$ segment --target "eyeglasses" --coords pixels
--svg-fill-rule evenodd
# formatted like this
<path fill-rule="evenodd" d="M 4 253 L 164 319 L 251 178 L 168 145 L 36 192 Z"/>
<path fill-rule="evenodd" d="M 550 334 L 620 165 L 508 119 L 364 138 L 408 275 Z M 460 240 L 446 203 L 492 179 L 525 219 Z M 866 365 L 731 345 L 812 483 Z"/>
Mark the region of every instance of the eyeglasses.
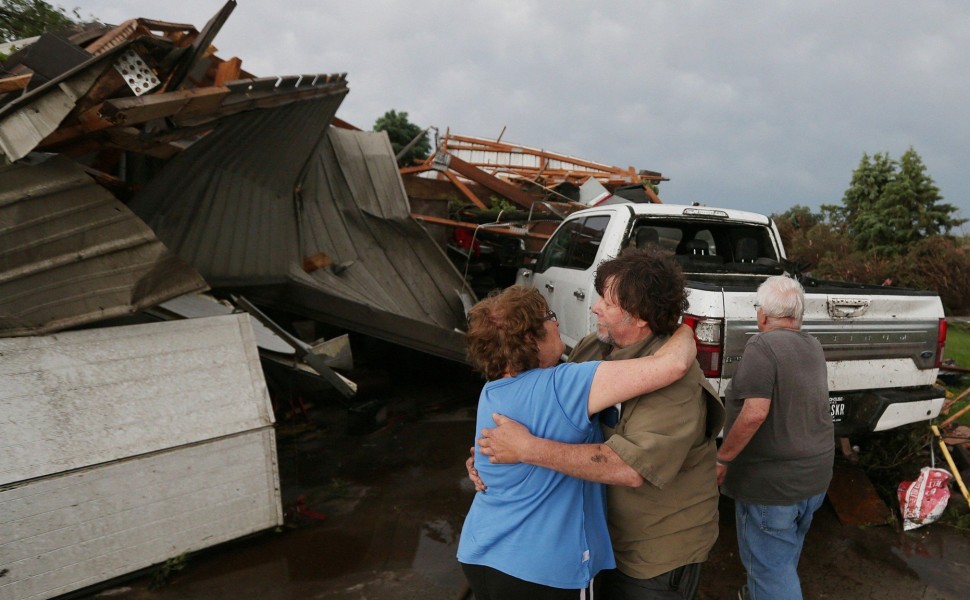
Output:
<path fill-rule="evenodd" d="M 547 311 L 545 315 L 544 320 L 549 320 L 554 322 L 558 321 L 556 313 L 554 311 L 547 309 Z"/>

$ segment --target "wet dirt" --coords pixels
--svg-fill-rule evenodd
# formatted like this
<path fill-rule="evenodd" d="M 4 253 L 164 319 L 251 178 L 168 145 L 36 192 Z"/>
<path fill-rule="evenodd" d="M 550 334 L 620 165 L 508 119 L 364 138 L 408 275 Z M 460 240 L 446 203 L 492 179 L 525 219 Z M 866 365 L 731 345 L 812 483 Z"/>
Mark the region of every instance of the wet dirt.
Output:
<path fill-rule="evenodd" d="M 404 599 L 455 600 L 466 597 L 465 581 L 454 558 L 461 524 L 475 492 L 466 477 L 463 463 L 474 435 L 474 409 L 481 382 L 460 365 L 412 353 L 388 358 L 397 368 L 373 377 L 378 383 L 370 385 L 367 374 L 356 374 L 365 392 L 364 407 L 348 411 L 333 394 L 321 389 L 303 398 L 308 411 L 292 400 L 279 405 L 278 452 L 285 526 L 200 552 L 168 565 L 81 595 L 85 598 L 136 600 L 204 600 Z M 831 599 L 950 600 L 970 597 L 970 536 L 938 523 L 903 534 L 890 525 L 864 528 L 843 526 L 828 502 L 820 510 L 808 535 L 799 569 L 806 598 Z M 721 535 L 704 570 L 698 598 L 705 600 L 735 599 L 745 577 L 737 555 L 732 502 L 721 498 Z M 958 494 L 950 502 L 963 502 Z"/>

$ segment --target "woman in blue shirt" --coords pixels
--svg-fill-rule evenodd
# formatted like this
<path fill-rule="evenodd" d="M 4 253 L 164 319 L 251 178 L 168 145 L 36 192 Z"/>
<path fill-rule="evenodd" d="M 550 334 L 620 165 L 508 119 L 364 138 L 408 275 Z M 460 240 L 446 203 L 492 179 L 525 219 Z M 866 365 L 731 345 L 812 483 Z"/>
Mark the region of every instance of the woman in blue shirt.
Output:
<path fill-rule="evenodd" d="M 535 436 L 571 443 L 595 443 L 603 440 L 595 415 L 609 406 L 666 386 L 682 377 L 696 356 L 691 330 L 682 327 L 660 351 L 650 357 L 619 361 L 557 364 L 564 351 L 555 316 L 537 290 L 513 286 L 476 304 L 469 312 L 468 351 L 470 360 L 488 379 L 480 395 L 476 430 L 495 427 L 492 414 L 502 414 L 526 425 Z M 606 524 L 603 485 L 574 478 L 547 469 L 526 464 L 492 464 L 477 451 L 474 464 L 489 485 L 488 491 L 476 495 L 463 526 L 457 555 L 477 600 L 533 600 L 578 598 L 598 570 L 615 567 Z"/>

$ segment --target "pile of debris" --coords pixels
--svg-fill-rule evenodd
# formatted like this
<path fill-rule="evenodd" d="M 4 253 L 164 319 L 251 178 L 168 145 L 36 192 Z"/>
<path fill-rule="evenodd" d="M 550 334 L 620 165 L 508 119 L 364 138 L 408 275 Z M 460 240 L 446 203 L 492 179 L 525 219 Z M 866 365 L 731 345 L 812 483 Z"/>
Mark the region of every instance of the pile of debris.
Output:
<path fill-rule="evenodd" d="M 239 59 L 219 59 L 210 44 L 236 4 L 230 0 L 200 32 L 190 25 L 136 19 L 114 27 L 97 24 L 19 42 L 0 72 L 0 296 L 0 353 L 6 357 L 0 380 L 0 492 L 0 529 L 15 533 L 0 541 L 0 596 L 41 599 L 65 594 L 205 547 L 279 525 L 282 518 L 271 400 L 262 369 L 270 357 L 317 374 L 348 397 L 356 386 L 330 369 L 348 363 L 340 348 L 330 357 L 313 334 L 301 339 L 268 318 L 255 304 L 286 314 L 327 322 L 461 360 L 464 281 L 441 249 L 414 220 L 387 136 L 337 126 L 336 111 L 348 91 L 345 74 L 256 78 L 242 70 Z M 258 322 L 198 293 L 208 289 L 239 306 L 262 320 Z"/>
<path fill-rule="evenodd" d="M 211 44 L 236 4 L 231 0 L 200 31 L 191 25 L 135 18 L 115 27 L 94 23 L 65 34 L 50 33 L 17 43 L 0 76 L 0 158 L 10 166 L 0 169 L 0 218 L 6 225 L 0 233 L 0 336 L 46 333 L 139 312 L 183 294 L 210 288 L 221 297 L 243 291 L 257 303 L 462 361 L 463 279 L 423 229 L 409 218 L 410 208 L 385 135 L 359 131 L 334 117 L 348 90 L 345 73 L 257 77 L 243 70 L 240 58 L 220 59 Z"/>

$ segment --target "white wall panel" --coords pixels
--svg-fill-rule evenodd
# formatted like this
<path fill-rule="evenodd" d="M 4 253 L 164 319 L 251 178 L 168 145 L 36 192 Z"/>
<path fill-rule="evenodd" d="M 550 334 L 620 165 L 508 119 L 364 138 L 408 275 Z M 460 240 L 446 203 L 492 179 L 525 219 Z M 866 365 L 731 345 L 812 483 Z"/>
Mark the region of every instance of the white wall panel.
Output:
<path fill-rule="evenodd" d="M 5 481 L 0 487 L 0 572 L 0 600 L 43 600 L 90 585 L 282 523 L 272 414 L 247 316 L 231 316 L 59 334 L 55 336 L 0 340 L 0 467 Z"/>

